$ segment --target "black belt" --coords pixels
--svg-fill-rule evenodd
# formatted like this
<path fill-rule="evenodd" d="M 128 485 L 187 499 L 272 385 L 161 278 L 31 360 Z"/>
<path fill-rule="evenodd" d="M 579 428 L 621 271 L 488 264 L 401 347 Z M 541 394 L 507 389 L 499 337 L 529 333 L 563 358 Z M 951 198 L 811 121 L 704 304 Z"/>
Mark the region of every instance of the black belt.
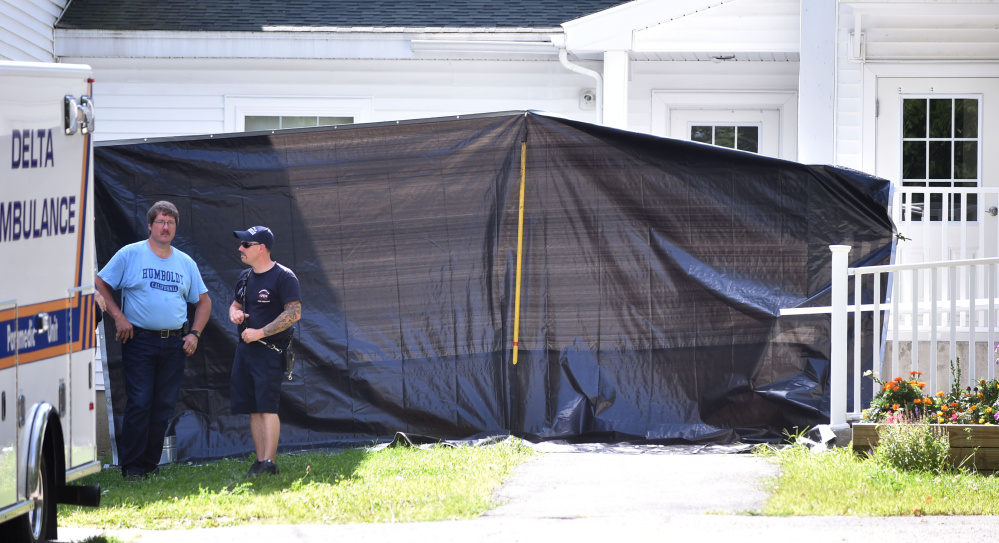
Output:
<path fill-rule="evenodd" d="M 136 333 L 141 333 L 159 336 L 161 338 L 166 338 L 174 336 L 181 336 L 183 333 L 183 328 L 178 329 L 174 330 L 150 330 L 137 327 L 133 326 L 133 331 Z"/>

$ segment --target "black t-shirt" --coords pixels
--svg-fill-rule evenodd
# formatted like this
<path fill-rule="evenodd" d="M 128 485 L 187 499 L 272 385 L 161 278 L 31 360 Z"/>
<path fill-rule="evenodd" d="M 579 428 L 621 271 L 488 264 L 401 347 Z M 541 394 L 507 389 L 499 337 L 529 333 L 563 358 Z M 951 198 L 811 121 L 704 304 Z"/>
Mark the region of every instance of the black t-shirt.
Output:
<path fill-rule="evenodd" d="M 274 321 L 284 311 L 284 307 L 288 302 L 301 301 L 300 286 L 297 277 L 292 270 L 276 262 L 270 270 L 261 274 L 254 273 L 251 267 L 242 272 L 235 291 L 235 301 L 243 305 L 243 310 L 248 316 L 244 323 L 245 327 L 259 329 Z M 289 329 L 273 336 L 274 340 L 286 337 L 291 333 Z M 240 288 L 243 283 L 246 274 L 245 300 Z"/>

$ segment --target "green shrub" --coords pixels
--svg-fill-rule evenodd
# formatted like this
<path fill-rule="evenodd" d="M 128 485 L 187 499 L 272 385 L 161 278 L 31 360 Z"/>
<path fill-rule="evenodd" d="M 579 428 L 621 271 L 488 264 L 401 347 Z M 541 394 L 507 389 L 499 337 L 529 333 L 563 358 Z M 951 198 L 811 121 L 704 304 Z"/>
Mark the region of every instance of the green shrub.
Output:
<path fill-rule="evenodd" d="M 902 471 L 914 471 L 936 473 L 941 473 L 953 470 L 950 459 L 950 445 L 947 430 L 919 421 L 882 424 L 878 426 L 879 441 L 874 453 L 874 460 L 883 465 Z"/>

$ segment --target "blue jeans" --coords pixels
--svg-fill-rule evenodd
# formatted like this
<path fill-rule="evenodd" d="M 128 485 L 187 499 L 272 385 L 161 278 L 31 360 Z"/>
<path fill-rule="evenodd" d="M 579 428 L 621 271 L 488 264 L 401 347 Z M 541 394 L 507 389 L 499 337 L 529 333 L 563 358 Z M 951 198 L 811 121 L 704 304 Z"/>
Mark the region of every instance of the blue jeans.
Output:
<path fill-rule="evenodd" d="M 122 428 L 118 438 L 118 455 L 123 474 L 146 474 L 156 469 L 161 458 L 165 434 L 170 419 L 174 413 L 184 371 L 186 356 L 183 350 L 183 338 L 179 336 L 164 338 L 150 334 L 139 333 L 122 345 L 122 359 L 127 400 Z"/>

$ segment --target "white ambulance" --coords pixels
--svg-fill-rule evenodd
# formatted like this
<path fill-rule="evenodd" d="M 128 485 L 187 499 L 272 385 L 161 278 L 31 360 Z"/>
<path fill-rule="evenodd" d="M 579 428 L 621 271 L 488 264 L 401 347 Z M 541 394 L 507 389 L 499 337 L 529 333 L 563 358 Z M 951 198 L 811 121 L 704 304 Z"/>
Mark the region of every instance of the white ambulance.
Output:
<path fill-rule="evenodd" d="M 56 503 L 98 506 L 100 487 L 68 484 L 101 468 L 97 455 L 94 367 L 96 313 L 94 299 L 94 241 L 91 134 L 94 126 L 91 69 L 82 65 L 0 62 L 0 243 L 0 472 L 0 543 L 43 541 L 57 537 Z"/>

